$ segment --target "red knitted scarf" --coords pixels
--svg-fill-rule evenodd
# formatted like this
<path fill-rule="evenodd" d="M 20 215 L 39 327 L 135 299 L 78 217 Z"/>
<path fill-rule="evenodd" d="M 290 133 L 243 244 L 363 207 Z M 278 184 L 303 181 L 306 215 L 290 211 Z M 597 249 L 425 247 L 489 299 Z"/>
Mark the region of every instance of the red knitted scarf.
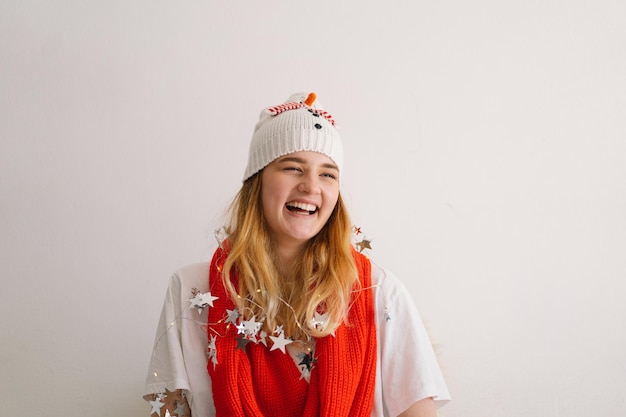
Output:
<path fill-rule="evenodd" d="M 355 261 L 363 290 L 355 292 L 347 324 L 340 325 L 333 336 L 322 337 L 316 341 L 315 355 L 317 359 L 308 383 L 303 379 L 291 356 L 276 349 L 272 351 L 261 344 L 249 343 L 245 349 L 236 349 L 236 327 L 226 325 L 226 310 L 236 308 L 223 284 L 220 271 L 228 254 L 219 248 L 215 253 L 211 264 L 209 282 L 212 295 L 219 297 L 209 309 L 209 336 L 218 335 L 216 339 L 216 365 L 209 361 L 208 369 L 212 382 L 213 397 L 218 417 L 318 417 L 369 417 L 373 406 L 376 372 L 376 360 L 377 354 L 373 296 L 371 289 L 371 265 L 369 260 L 360 253 L 353 251 Z M 238 279 L 231 274 L 234 283 Z"/>

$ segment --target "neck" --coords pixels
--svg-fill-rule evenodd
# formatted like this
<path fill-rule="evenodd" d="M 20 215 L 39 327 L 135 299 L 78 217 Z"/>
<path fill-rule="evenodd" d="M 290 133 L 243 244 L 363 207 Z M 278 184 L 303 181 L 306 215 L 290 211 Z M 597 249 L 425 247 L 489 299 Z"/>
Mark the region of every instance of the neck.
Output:
<path fill-rule="evenodd" d="M 281 276 L 287 279 L 292 276 L 292 272 L 302 252 L 303 245 L 298 246 L 291 246 L 287 247 L 283 246 L 276 246 L 276 267 Z"/>

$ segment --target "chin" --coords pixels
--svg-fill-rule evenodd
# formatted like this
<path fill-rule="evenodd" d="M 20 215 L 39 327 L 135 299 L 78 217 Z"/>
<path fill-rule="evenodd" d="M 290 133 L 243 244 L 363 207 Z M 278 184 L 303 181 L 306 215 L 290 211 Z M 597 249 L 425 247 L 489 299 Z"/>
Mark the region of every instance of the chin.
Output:
<path fill-rule="evenodd" d="M 309 241 L 317 235 L 320 231 L 321 230 L 313 230 L 311 231 L 304 231 L 300 233 L 293 233 L 289 235 L 289 238 L 293 240 L 301 243 L 305 243 Z"/>

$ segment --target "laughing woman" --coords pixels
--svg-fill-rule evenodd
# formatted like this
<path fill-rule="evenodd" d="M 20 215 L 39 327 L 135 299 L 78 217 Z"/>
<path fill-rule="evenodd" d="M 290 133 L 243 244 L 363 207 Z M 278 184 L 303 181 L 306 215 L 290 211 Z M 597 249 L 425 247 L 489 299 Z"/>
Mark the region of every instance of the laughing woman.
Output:
<path fill-rule="evenodd" d="M 253 133 L 243 184 L 232 205 L 225 235 L 211 262 L 185 267 L 172 276 L 162 313 L 145 391 L 152 415 L 205 417 L 214 416 L 295 417 L 387 416 L 436 416 L 436 408 L 449 401 L 449 394 L 421 319 L 404 287 L 395 276 L 374 264 L 351 244 L 353 228 L 340 194 L 339 179 L 342 172 L 343 150 L 332 116 L 322 109 L 313 93 L 293 95 L 286 103 L 263 110 Z"/>

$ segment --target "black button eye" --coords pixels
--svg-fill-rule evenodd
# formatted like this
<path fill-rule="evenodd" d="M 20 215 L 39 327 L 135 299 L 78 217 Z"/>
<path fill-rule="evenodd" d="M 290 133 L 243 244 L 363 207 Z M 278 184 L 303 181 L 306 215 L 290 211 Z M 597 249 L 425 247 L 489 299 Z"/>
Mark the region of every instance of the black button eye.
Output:
<path fill-rule="evenodd" d="M 318 123 L 317 122 L 314 126 L 316 127 L 314 128 L 320 129 L 323 127 Z"/>

